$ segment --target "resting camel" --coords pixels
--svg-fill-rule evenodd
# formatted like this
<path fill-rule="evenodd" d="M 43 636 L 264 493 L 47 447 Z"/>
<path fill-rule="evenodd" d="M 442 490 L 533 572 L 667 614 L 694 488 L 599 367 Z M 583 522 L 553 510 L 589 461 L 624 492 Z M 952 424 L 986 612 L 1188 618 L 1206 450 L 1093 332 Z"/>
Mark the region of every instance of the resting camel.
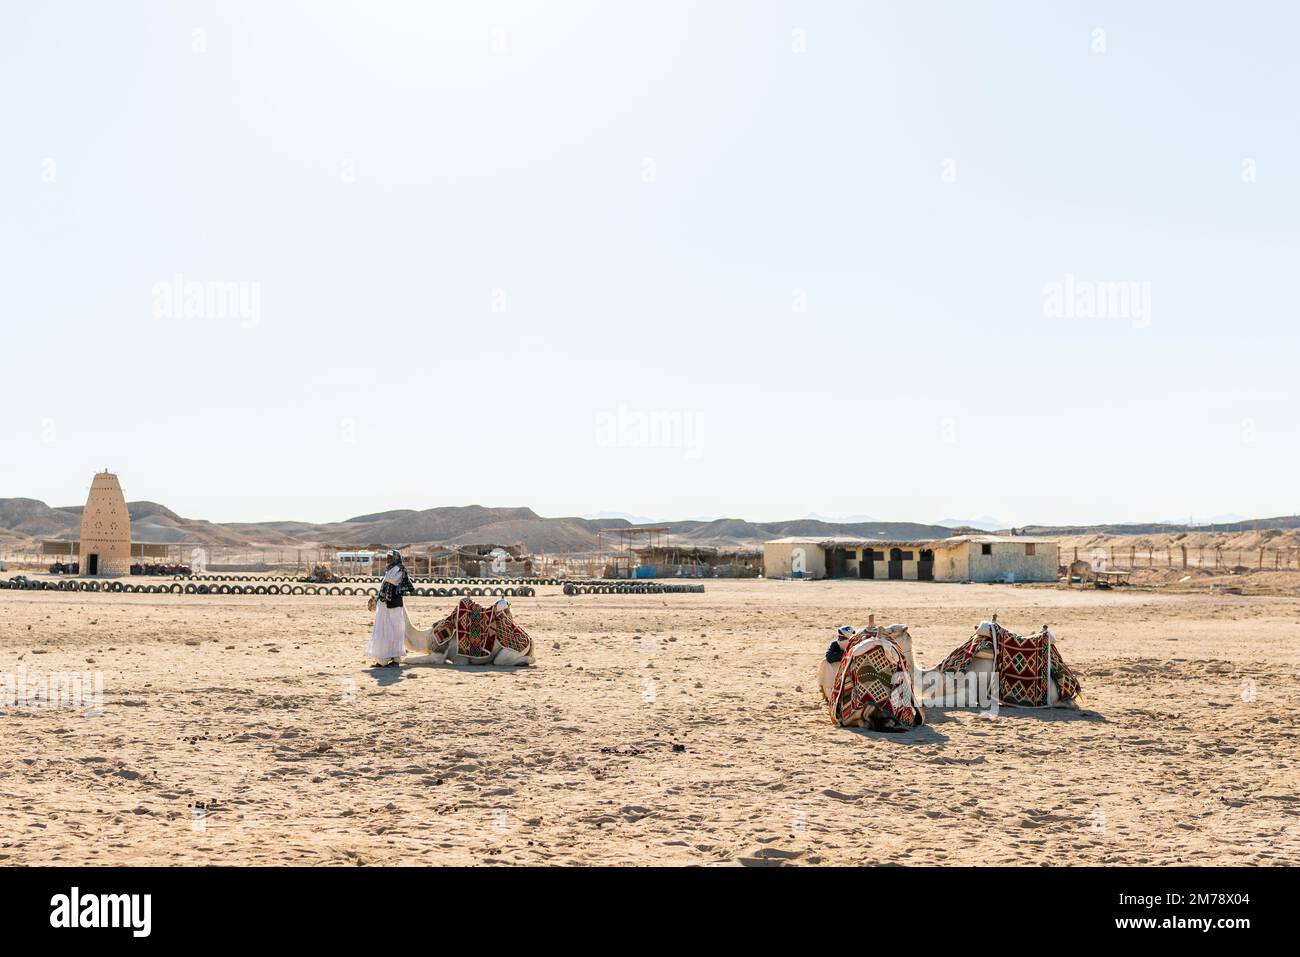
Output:
<path fill-rule="evenodd" d="M 978 686 L 982 694 L 985 689 L 993 690 L 995 696 L 1000 697 L 1000 689 L 992 689 L 991 682 L 998 679 L 982 677 L 997 675 L 993 647 L 982 647 L 972 655 L 963 669 L 945 671 L 938 668 L 921 673 L 919 683 L 921 694 L 926 703 L 943 707 L 984 705 L 992 702 L 978 700 L 974 693 Z M 1057 676 L 1052 673 L 1049 667 L 1046 683 L 1046 703 L 1039 706 L 1002 698 L 999 703 L 1021 707 L 1058 707 L 1080 710 L 1084 707 L 1082 694 L 1076 687 L 1074 695 L 1063 698 Z M 981 645 L 996 644 L 998 634 L 1009 640 L 1022 640 L 1020 636 L 1008 632 L 998 624 L 996 614 L 991 621 L 981 621 L 971 641 Z M 1045 623 L 1034 638 L 1046 638 L 1050 648 L 1054 649 L 1055 639 Z M 1060 661 L 1060 666 L 1069 680 L 1073 680 L 1072 672 Z M 967 646 L 963 645 L 948 658 L 955 658 Z"/>
<path fill-rule="evenodd" d="M 914 673 L 914 662 L 912 656 L 912 640 L 905 624 L 893 624 L 877 630 L 892 639 L 899 645 L 905 656 L 908 670 Z M 838 671 L 838 663 L 832 663 L 824 657 L 817 666 L 817 678 L 825 699 L 829 701 Z M 856 638 L 866 631 L 876 630 L 873 624 L 845 638 L 838 639 L 842 651 L 848 645 L 851 638 Z"/>
<path fill-rule="evenodd" d="M 492 664 L 501 666 L 530 665 L 536 661 L 533 640 L 514 623 L 507 600 L 502 599 L 486 610 L 465 597 L 450 615 L 427 630 L 416 629 L 408 618 L 404 642 L 408 650 L 430 656 L 434 663 Z"/>
<path fill-rule="evenodd" d="M 876 630 L 873 625 L 839 641 L 842 648 L 869 629 L 892 639 L 898 646 L 906 660 L 908 672 L 913 676 L 913 685 L 922 706 L 945 707 L 983 706 L 991 703 L 988 692 L 992 691 L 996 701 L 997 690 L 992 687 L 996 670 L 992 648 L 985 648 L 974 653 L 963 670 L 946 672 L 937 668 L 926 671 L 918 668 L 914 655 L 912 638 L 905 624 L 895 624 Z M 1081 710 L 1084 706 L 1082 693 L 1077 693 L 1063 701 L 1056 677 L 1049 675 L 1047 682 L 1047 703 L 1038 707 L 1058 707 Z M 830 700 L 839 666 L 823 659 L 817 667 L 818 682 L 826 701 Z M 995 629 L 1003 633 L 994 614 L 992 621 L 981 622 L 976 631 L 975 638 L 993 640 Z M 1054 644 L 1055 640 L 1045 624 L 1038 634 Z M 1001 701 L 1007 705 L 1015 702 Z"/>
<path fill-rule="evenodd" d="M 916 699 L 910 676 L 910 637 L 902 624 L 877 629 L 873 624 L 855 632 L 851 626 L 843 626 L 827 655 L 840 659 L 834 662 L 824 657 L 817 669 L 818 682 L 836 725 L 849 727 L 863 727 L 876 731 L 904 731 L 925 722 L 924 710 Z"/>

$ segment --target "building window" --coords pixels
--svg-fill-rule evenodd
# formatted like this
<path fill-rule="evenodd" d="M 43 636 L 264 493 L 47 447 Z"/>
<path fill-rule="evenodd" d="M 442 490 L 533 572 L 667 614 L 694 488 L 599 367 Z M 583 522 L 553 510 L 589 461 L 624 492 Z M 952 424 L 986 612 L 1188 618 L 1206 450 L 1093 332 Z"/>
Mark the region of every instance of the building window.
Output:
<path fill-rule="evenodd" d="M 991 543 L 983 543 L 981 546 L 981 554 L 987 556 L 992 555 L 992 547 Z"/>
<path fill-rule="evenodd" d="M 1035 544 L 1031 543 L 1027 543 L 1025 546 L 1025 556 L 1035 556 Z"/>

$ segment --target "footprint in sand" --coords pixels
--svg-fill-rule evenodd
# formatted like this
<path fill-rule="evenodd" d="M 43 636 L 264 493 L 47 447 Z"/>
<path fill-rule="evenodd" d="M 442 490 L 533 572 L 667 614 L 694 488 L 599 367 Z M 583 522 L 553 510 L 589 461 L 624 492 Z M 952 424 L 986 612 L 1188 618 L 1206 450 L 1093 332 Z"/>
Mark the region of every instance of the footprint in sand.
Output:
<path fill-rule="evenodd" d="M 770 847 L 759 847 L 749 855 L 737 858 L 738 862 L 744 866 L 750 867 L 757 866 L 783 866 L 803 856 L 804 851 L 793 851 Z"/>
<path fill-rule="evenodd" d="M 838 800 L 849 802 L 856 802 L 861 799 L 861 795 L 853 795 L 844 793 L 834 789 L 827 788 L 822 791 L 823 795 Z"/>

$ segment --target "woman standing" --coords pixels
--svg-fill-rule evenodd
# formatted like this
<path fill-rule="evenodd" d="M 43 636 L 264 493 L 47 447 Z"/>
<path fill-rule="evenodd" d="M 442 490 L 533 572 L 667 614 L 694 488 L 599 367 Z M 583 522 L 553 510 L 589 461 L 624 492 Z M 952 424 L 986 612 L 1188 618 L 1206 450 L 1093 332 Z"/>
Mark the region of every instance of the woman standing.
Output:
<path fill-rule="evenodd" d="M 414 591 L 399 552 L 395 549 L 387 553 L 388 566 L 377 597 L 371 597 L 367 605 L 376 615 L 371 637 L 366 649 L 366 654 L 375 659 L 374 667 L 398 666 L 404 653 L 404 643 L 408 619 L 403 604 L 403 595 Z"/>

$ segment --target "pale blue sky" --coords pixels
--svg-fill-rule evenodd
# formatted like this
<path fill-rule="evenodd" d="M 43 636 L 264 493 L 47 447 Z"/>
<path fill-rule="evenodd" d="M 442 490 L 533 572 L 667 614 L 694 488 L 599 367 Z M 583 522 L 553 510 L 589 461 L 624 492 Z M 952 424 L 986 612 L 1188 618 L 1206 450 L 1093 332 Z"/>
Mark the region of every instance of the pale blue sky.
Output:
<path fill-rule="evenodd" d="M 665 518 L 726 515 L 757 519 L 856 514 L 921 521 L 992 514 L 1018 524 L 1286 514 L 1300 509 L 1294 379 L 1300 342 L 1300 73 L 1293 47 L 1300 19 L 1287 3 L 629 2 L 613 3 L 4 3 L 0 18 L 0 493 L 78 504 L 98 467 L 118 471 L 127 494 L 211 520 L 338 519 L 379 509 L 459 504 L 528 505 L 549 516 L 619 510 Z M 1151 321 L 1046 317 L 1043 287 L 1066 279 L 1149 283 Z M 257 318 L 155 316 L 155 285 L 183 280 L 257 284 Z M 685 426 L 673 442 L 641 441 L 638 414 Z"/>

